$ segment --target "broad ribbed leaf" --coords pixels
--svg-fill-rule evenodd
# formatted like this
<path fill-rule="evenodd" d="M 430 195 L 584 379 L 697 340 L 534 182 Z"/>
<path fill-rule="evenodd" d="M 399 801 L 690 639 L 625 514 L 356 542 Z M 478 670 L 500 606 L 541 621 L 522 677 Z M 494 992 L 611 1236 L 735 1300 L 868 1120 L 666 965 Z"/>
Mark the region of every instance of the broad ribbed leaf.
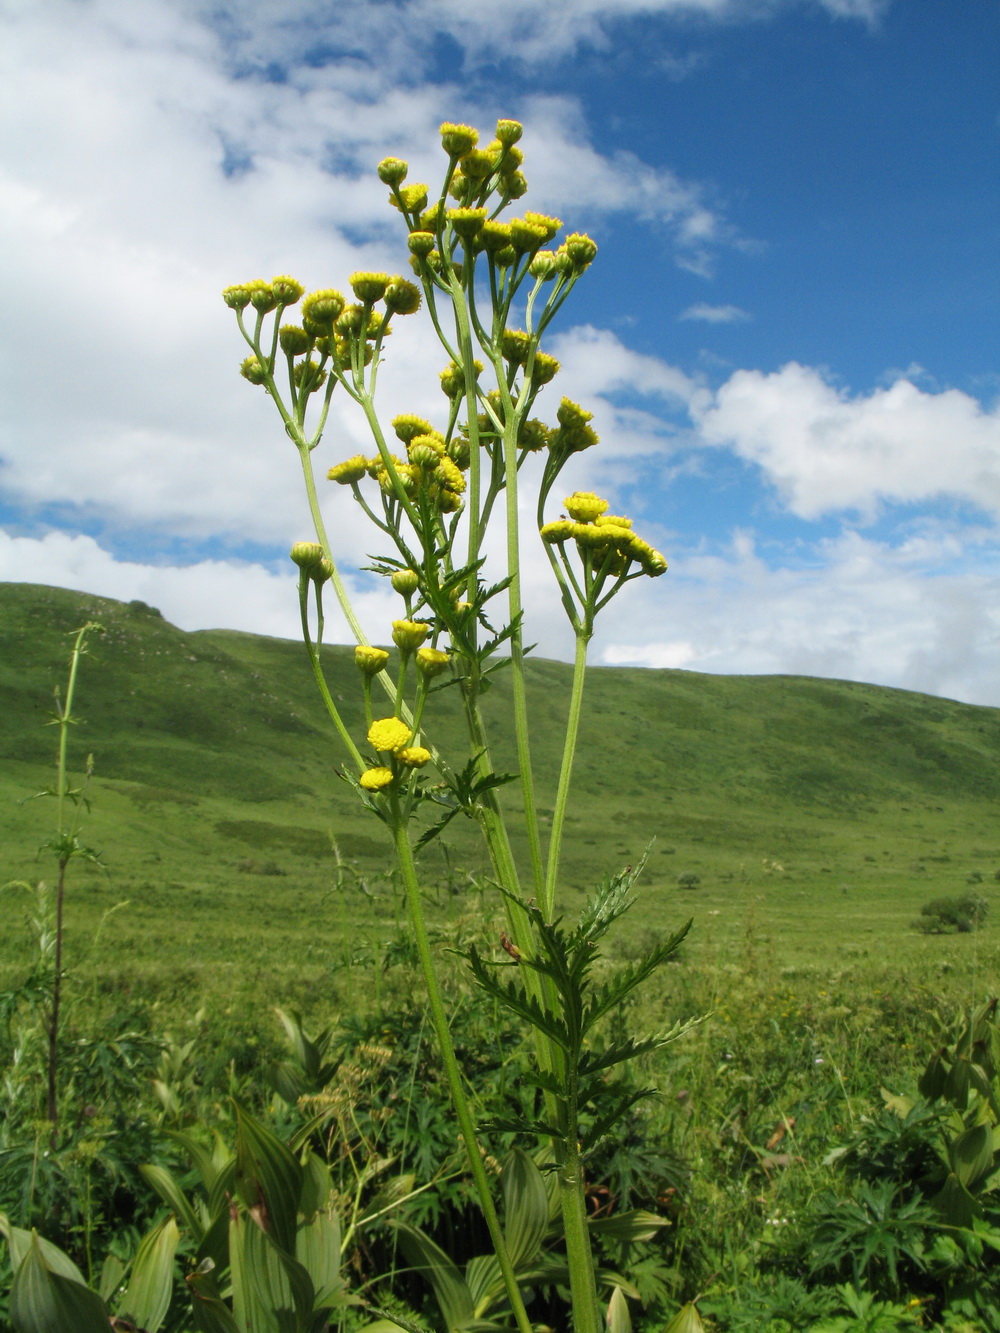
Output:
<path fill-rule="evenodd" d="M 536 1164 L 522 1149 L 516 1147 L 507 1155 L 501 1174 L 501 1187 L 504 1199 L 505 1225 L 505 1236 L 512 1266 L 517 1270 L 534 1259 L 543 1242 L 548 1226 L 548 1194 L 543 1176 Z"/>
<path fill-rule="evenodd" d="M 107 1309 L 101 1298 L 80 1282 L 53 1270 L 48 1264 L 38 1237 L 33 1235 L 31 1242 L 15 1274 L 9 1299 L 9 1317 L 14 1333 L 109 1333 L 109 1317 Z"/>
<path fill-rule="evenodd" d="M 669 1220 L 646 1210 L 636 1209 L 602 1218 L 589 1219 L 588 1228 L 592 1234 L 607 1236 L 619 1241 L 633 1243 L 652 1239 L 660 1229 L 670 1225 Z"/>
<path fill-rule="evenodd" d="M 298 1207 L 298 1211 L 304 1218 L 310 1219 L 325 1208 L 329 1198 L 331 1183 L 329 1168 L 317 1154 L 309 1151 L 302 1165 L 302 1182 Z"/>
<path fill-rule="evenodd" d="M 694 1303 L 687 1303 L 674 1317 L 667 1326 L 663 1333 L 704 1333 L 705 1326 L 701 1320 Z"/>
<path fill-rule="evenodd" d="M 298 1333 L 295 1303 L 287 1274 L 266 1234 L 246 1216 L 242 1215 L 230 1223 L 230 1271 L 232 1290 L 233 1313 L 239 1333 Z"/>
<path fill-rule="evenodd" d="M 11 1267 L 16 1272 L 34 1244 L 38 1246 L 45 1263 L 49 1270 L 85 1286 L 85 1280 L 81 1272 L 72 1260 L 58 1247 L 31 1231 L 12 1226 L 5 1215 L 0 1214 L 0 1234 L 4 1235 L 10 1250 Z"/>
<path fill-rule="evenodd" d="M 932 1206 L 940 1212 L 946 1223 L 952 1226 L 971 1228 L 975 1219 L 984 1215 L 982 1206 L 961 1183 L 955 1173 L 949 1173 L 941 1190 L 930 1201 Z"/>
<path fill-rule="evenodd" d="M 993 1167 L 993 1137 L 991 1127 L 986 1124 L 980 1124 L 966 1131 L 953 1140 L 949 1147 L 949 1156 L 953 1171 L 962 1185 L 968 1187 L 973 1185 Z"/>
<path fill-rule="evenodd" d="M 302 1185 L 303 1168 L 287 1147 L 259 1122 L 236 1103 L 237 1125 L 235 1186 L 254 1219 L 286 1254 L 294 1256 L 298 1206 Z"/>
<path fill-rule="evenodd" d="M 316 1306 L 326 1306 L 332 1304 L 343 1286 L 341 1271 L 341 1231 L 338 1218 L 323 1212 L 317 1214 L 310 1222 L 300 1225 L 297 1236 L 296 1249 L 296 1258 L 308 1274 L 315 1292 Z"/>
<path fill-rule="evenodd" d="M 608 1306 L 607 1317 L 607 1333 L 632 1333 L 632 1323 L 626 1299 L 621 1288 L 616 1287 L 613 1292 Z"/>
<path fill-rule="evenodd" d="M 214 1276 L 214 1265 L 207 1259 L 199 1267 L 197 1271 L 187 1276 L 186 1281 L 191 1294 L 192 1313 L 199 1333 L 242 1333 L 232 1313 L 220 1298 Z"/>
<path fill-rule="evenodd" d="M 191 1135 L 181 1131 L 165 1131 L 167 1136 L 179 1144 L 186 1151 L 199 1175 L 206 1193 L 210 1193 L 219 1173 L 219 1164 L 217 1160 L 217 1152 L 210 1151 Z"/>
<path fill-rule="evenodd" d="M 148 1333 L 157 1333 L 168 1311 L 173 1287 L 174 1258 L 179 1240 L 179 1231 L 174 1218 L 170 1216 L 145 1236 L 139 1246 L 133 1265 L 128 1287 L 119 1304 L 119 1314 L 127 1317 Z"/>
<path fill-rule="evenodd" d="M 205 1228 L 194 1207 L 171 1173 L 162 1167 L 151 1164 L 144 1164 L 139 1167 L 140 1172 L 146 1181 L 174 1212 L 191 1233 L 196 1246 L 203 1238 Z"/>
<path fill-rule="evenodd" d="M 465 1330 L 475 1317 L 472 1296 L 464 1277 L 449 1256 L 420 1230 L 405 1223 L 394 1223 L 400 1239 L 400 1244 L 408 1263 L 428 1280 L 434 1291 L 448 1330 Z"/>

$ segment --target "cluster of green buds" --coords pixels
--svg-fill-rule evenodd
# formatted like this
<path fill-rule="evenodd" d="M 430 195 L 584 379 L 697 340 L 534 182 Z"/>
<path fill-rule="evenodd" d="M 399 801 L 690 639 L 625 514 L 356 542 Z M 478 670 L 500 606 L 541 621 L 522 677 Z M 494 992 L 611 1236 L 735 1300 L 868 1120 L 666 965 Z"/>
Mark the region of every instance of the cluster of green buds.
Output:
<path fill-rule="evenodd" d="M 609 501 L 590 492 L 575 492 L 564 500 L 566 516 L 540 525 L 540 532 L 563 593 L 563 600 L 576 627 L 592 628 L 593 617 L 627 581 L 642 576 L 657 577 L 667 571 L 667 562 L 663 555 L 634 532 L 631 519 L 622 515 L 608 514 Z M 567 547 L 575 546 L 582 568 L 582 578 L 578 576 L 568 558 Z"/>
<path fill-rule="evenodd" d="M 392 317 L 414 314 L 423 302 L 419 286 L 401 275 L 362 271 L 352 274 L 349 281 L 355 300 L 349 302 L 339 290 L 321 289 L 304 296 L 304 285 L 288 275 L 233 285 L 223 290 L 223 300 L 236 314 L 241 333 L 252 350 L 239 369 L 250 383 L 264 387 L 278 402 L 283 414 L 302 428 L 308 399 L 326 384 L 326 401 L 338 383 L 344 383 L 354 397 L 365 366 L 377 358 L 383 339 L 390 334 Z M 291 411 L 285 408 L 276 379 L 278 362 L 283 359 L 286 368 Z M 301 300 L 300 323 L 282 323 L 282 316 Z M 252 323 L 248 322 L 249 311 L 256 313 Z"/>
<path fill-rule="evenodd" d="M 329 480 L 352 487 L 360 502 L 359 484 L 367 476 L 377 481 L 388 508 L 400 498 L 399 492 L 441 514 L 454 513 L 461 509 L 470 457 L 469 445 L 459 437 L 449 440 L 424 419 L 411 413 L 394 417 L 391 424 L 398 439 L 406 448 L 406 460 L 389 452 L 369 457 L 359 454 L 330 468 L 327 474 Z"/>

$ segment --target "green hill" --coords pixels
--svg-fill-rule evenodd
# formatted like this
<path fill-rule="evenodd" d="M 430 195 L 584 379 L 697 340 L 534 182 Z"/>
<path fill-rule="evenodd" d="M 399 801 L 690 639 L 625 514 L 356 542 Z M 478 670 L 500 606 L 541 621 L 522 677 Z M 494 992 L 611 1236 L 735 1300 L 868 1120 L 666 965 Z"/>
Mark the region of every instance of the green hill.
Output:
<path fill-rule="evenodd" d="M 86 837 L 103 851 L 106 872 L 78 872 L 71 892 L 70 947 L 82 948 L 110 906 L 129 900 L 103 927 L 99 957 L 102 976 L 145 977 L 176 1000 L 207 981 L 252 987 L 266 976 L 326 977 L 348 949 L 391 928 L 396 913 L 388 837 L 337 776 L 339 744 L 319 705 L 303 648 L 297 643 L 225 631 L 181 632 L 148 607 L 33 585 L 0 583 L 0 881 L 49 874 L 33 852 L 52 827 L 52 805 L 23 799 L 50 782 L 56 732 L 46 726 L 54 686 L 63 682 L 71 632 L 91 618 L 106 626 L 81 667 L 73 744 L 76 770 L 93 751 L 96 771 Z M 926 899 L 969 889 L 999 897 L 1000 711 L 869 685 L 792 677 L 722 677 L 680 671 L 596 668 L 588 678 L 578 771 L 564 861 L 566 905 L 606 870 L 639 856 L 653 837 L 643 902 L 632 927 L 655 929 L 693 910 L 697 927 L 692 948 L 721 958 L 749 933 L 788 965 L 806 966 L 862 956 L 917 960 L 940 956 L 941 945 L 908 927 Z M 542 825 L 552 802 L 570 670 L 560 662 L 528 663 Z M 463 890 L 483 862 L 473 832 L 454 823 L 447 837 L 451 868 L 438 849 L 426 855 L 427 882 Z M 331 689 L 361 740 L 360 691 L 350 649 L 327 649 Z M 513 768 L 509 683 L 501 676 L 486 702 L 500 767 Z M 433 697 L 427 720 L 444 751 L 460 736 L 454 699 L 447 691 Z M 24 946 L 19 912 L 10 896 L 0 931 L 0 970 L 19 962 Z M 954 945 L 996 957 L 996 925 Z M 698 876 L 693 892 L 676 887 L 681 876 Z M 441 889 L 442 910 L 459 899 Z"/>

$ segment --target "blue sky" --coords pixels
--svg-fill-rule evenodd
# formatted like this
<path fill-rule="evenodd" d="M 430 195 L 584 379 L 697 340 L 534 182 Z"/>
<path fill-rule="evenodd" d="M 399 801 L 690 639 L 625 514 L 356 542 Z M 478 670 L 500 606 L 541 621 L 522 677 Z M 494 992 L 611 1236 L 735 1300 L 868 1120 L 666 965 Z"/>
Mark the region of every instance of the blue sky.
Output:
<path fill-rule="evenodd" d="M 217 291 L 232 280 L 290 270 L 311 286 L 342 286 L 355 268 L 402 268 L 404 245 L 373 168 L 389 152 L 409 158 L 419 179 L 437 163 L 436 126 L 445 118 L 489 126 L 499 113 L 524 120 L 528 206 L 549 210 L 598 239 L 601 254 L 567 306 L 551 345 L 565 367 L 555 387 L 593 408 L 603 447 L 583 457 L 569 485 L 605 490 L 669 556 L 671 573 L 613 604 L 594 644 L 595 661 L 735 672 L 795 672 L 869 680 L 1000 705 L 1000 437 L 998 339 L 1000 8 L 985 0 L 583 0 L 555 9 L 534 0 L 355 2 L 248 0 L 13 0 L 0 11 L 0 262 L 11 315 L 0 329 L 0 580 L 42 581 L 154 604 L 184 628 L 223 626 L 294 636 L 297 612 L 287 548 L 307 531 L 293 464 L 265 404 L 234 372 L 242 353 Z M 438 352 L 418 332 L 394 339 L 385 410 L 437 411 Z M 527 552 L 540 652 L 564 656 L 569 646 L 538 550 Z M 340 495 L 327 497 L 337 554 L 349 574 L 372 543 Z M 372 636 L 382 639 L 393 605 L 377 585 L 350 574 Z M 356 420 L 334 413 L 328 463 L 367 444 Z"/>

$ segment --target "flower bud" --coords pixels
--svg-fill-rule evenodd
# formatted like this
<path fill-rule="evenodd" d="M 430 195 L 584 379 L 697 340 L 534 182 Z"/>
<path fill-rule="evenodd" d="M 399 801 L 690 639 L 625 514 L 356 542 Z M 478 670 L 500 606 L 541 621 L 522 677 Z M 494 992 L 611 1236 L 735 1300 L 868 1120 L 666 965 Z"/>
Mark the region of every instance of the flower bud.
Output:
<path fill-rule="evenodd" d="M 549 545 L 561 545 L 575 536 L 578 525 L 568 520 L 563 519 L 550 522 L 541 527 L 540 534 L 543 540 Z"/>
<path fill-rule="evenodd" d="M 431 752 L 423 746 L 410 746 L 397 752 L 396 757 L 402 764 L 409 768 L 422 768 L 431 760 Z"/>
<path fill-rule="evenodd" d="M 487 217 L 487 210 L 483 208 L 454 208 L 446 211 L 446 217 L 456 234 L 464 240 L 472 239 L 481 228 Z"/>
<path fill-rule="evenodd" d="M 609 506 L 608 501 L 588 492 L 575 492 L 570 496 L 566 497 L 564 503 L 567 512 L 573 520 L 584 523 L 591 522 L 606 512 Z"/>
<path fill-rule="evenodd" d="M 437 200 L 434 204 L 422 212 L 419 219 L 419 230 L 428 231 L 436 234 L 439 224 L 442 220 L 442 208 L 441 201 Z"/>
<path fill-rule="evenodd" d="M 368 730 L 367 737 L 369 744 L 379 752 L 395 752 L 407 746 L 413 735 L 412 729 L 399 718 L 391 717 L 374 721 Z"/>
<path fill-rule="evenodd" d="M 381 672 L 389 661 L 389 654 L 385 649 L 367 645 L 358 645 L 355 649 L 354 658 L 356 667 L 366 676 L 373 677 Z"/>
<path fill-rule="evenodd" d="M 503 358 L 515 365 L 523 365 L 527 359 L 530 350 L 531 338 L 526 332 L 521 330 L 505 329 L 501 338 L 501 351 Z"/>
<path fill-rule="evenodd" d="M 568 453 L 579 452 L 599 443 L 599 436 L 591 427 L 587 425 L 571 429 L 564 429 L 558 432 L 556 439 L 561 447 Z"/>
<path fill-rule="evenodd" d="M 456 435 L 447 445 L 447 453 L 460 469 L 465 470 L 470 466 L 471 457 L 469 440 Z"/>
<path fill-rule="evenodd" d="M 442 487 L 439 492 L 436 498 L 436 504 L 441 513 L 446 514 L 457 512 L 462 506 L 462 500 L 460 495 L 446 487 Z"/>
<path fill-rule="evenodd" d="M 560 370 L 560 363 L 556 358 L 545 353 L 537 352 L 534 359 L 532 373 L 532 378 L 535 384 L 539 386 L 549 383 Z"/>
<path fill-rule="evenodd" d="M 546 233 L 546 243 L 554 238 L 563 225 L 561 220 L 552 216 L 530 211 L 526 211 L 524 215 L 524 221 L 533 226 L 542 228 Z"/>
<path fill-rule="evenodd" d="M 262 280 L 256 280 L 250 284 L 250 302 L 257 311 L 265 314 L 274 309 L 278 303 L 276 296 L 270 284 Z"/>
<path fill-rule="evenodd" d="M 352 304 L 344 307 L 337 319 L 335 326 L 338 333 L 345 337 L 358 334 L 362 329 L 367 327 L 367 320 L 364 306 L 359 304 Z"/>
<path fill-rule="evenodd" d="M 505 150 L 498 164 L 498 168 L 502 177 L 508 178 L 518 171 L 524 160 L 524 155 L 519 147 L 510 147 Z"/>
<path fill-rule="evenodd" d="M 270 285 L 278 303 L 284 306 L 296 304 L 303 294 L 304 288 L 302 284 L 292 277 L 285 275 L 279 275 L 273 278 Z"/>
<path fill-rule="evenodd" d="M 296 542 L 291 549 L 290 558 L 299 568 L 307 572 L 311 572 L 320 567 L 324 559 L 323 548 L 318 543 L 310 542 Z"/>
<path fill-rule="evenodd" d="M 416 663 L 419 671 L 425 676 L 429 678 L 435 677 L 446 669 L 450 661 L 449 656 L 446 652 L 432 647 L 420 647 L 416 654 Z"/>
<path fill-rule="evenodd" d="M 566 428 L 571 428 L 587 424 L 592 420 L 593 414 L 568 398 L 563 397 L 557 410 L 557 419 L 560 425 Z"/>
<path fill-rule="evenodd" d="M 402 443 L 407 444 L 415 437 L 419 435 L 432 433 L 432 425 L 424 419 L 412 414 L 401 414 L 392 419 L 390 423 L 395 433 Z"/>
<path fill-rule="evenodd" d="M 362 455 L 358 454 L 347 460 L 331 467 L 327 474 L 327 479 L 344 485 L 356 483 L 364 476 L 368 468 L 367 459 Z"/>
<path fill-rule="evenodd" d="M 387 767 L 377 767 L 364 771 L 359 778 L 359 786 L 368 791 L 377 792 L 391 785 L 394 780 L 394 775 L 392 769 Z"/>
<path fill-rule="evenodd" d="M 504 192 L 508 199 L 515 200 L 521 198 L 527 191 L 528 187 L 527 182 L 522 172 L 516 171 L 508 178 L 504 179 Z"/>
<path fill-rule="evenodd" d="M 459 170 L 456 170 L 451 179 L 448 192 L 459 204 L 467 203 L 479 190 L 476 182 Z"/>
<path fill-rule="evenodd" d="M 391 157 L 387 157 L 380 162 L 377 169 L 377 174 L 383 183 L 392 186 L 399 186 L 405 178 L 408 170 L 408 164 L 403 160 Z"/>
<path fill-rule="evenodd" d="M 492 173 L 495 169 L 498 155 L 494 152 L 479 150 L 473 150 L 463 157 L 462 164 L 463 173 L 477 182 L 484 182 Z"/>
<path fill-rule="evenodd" d="M 441 483 L 455 493 L 460 495 L 466 489 L 466 479 L 462 472 L 452 459 L 446 453 L 438 458 L 435 476 Z"/>
<path fill-rule="evenodd" d="M 477 244 L 482 248 L 492 253 L 509 246 L 510 242 L 510 228 L 508 224 L 494 220 L 490 220 L 484 223 L 477 236 Z"/>
<path fill-rule="evenodd" d="M 540 248 L 548 238 L 545 228 L 529 223 L 525 219 L 515 218 L 509 222 L 511 243 L 515 250 L 521 253 L 532 253 Z"/>
<path fill-rule="evenodd" d="M 424 258 L 435 248 L 436 240 L 434 233 L 429 231 L 412 231 L 408 237 L 408 247 L 412 255 L 420 258 Z"/>
<path fill-rule="evenodd" d="M 279 342 L 282 349 L 288 355 L 302 355 L 308 351 L 312 340 L 304 328 L 296 325 L 289 324 L 281 326 L 279 333 Z"/>
<path fill-rule="evenodd" d="M 239 373 L 251 383 L 259 386 L 266 383 L 267 375 L 266 368 L 256 355 L 248 356 L 241 364 Z"/>
<path fill-rule="evenodd" d="M 319 326 L 319 333 L 329 335 L 331 326 L 344 308 L 344 298 L 340 292 L 332 289 L 323 289 L 310 293 L 303 301 L 301 313 L 304 326 L 310 334 L 314 331 L 309 324 Z"/>
<path fill-rule="evenodd" d="M 590 237 L 584 234 L 575 233 L 568 236 L 560 249 L 564 250 L 570 257 L 575 267 L 579 270 L 586 268 L 596 256 L 598 247 Z"/>
<path fill-rule="evenodd" d="M 358 272 L 350 275 L 349 282 L 356 297 L 365 304 L 372 304 L 382 298 L 390 281 L 389 275 L 384 273 L 364 272 Z"/>
<path fill-rule="evenodd" d="M 518 447 L 533 452 L 537 452 L 547 447 L 550 437 L 550 430 L 544 422 L 536 418 L 528 421 L 523 424 L 518 434 L 517 443 Z"/>
<path fill-rule="evenodd" d="M 407 496 L 414 494 L 419 479 L 417 471 L 408 464 L 402 463 L 394 459 L 395 470 L 399 486 Z M 387 469 L 383 468 L 376 473 L 376 478 L 382 490 L 389 496 L 396 497 L 396 482 L 390 474 Z"/>
<path fill-rule="evenodd" d="M 453 361 L 440 373 L 441 387 L 443 391 L 449 399 L 454 399 L 463 395 L 466 390 L 464 368 Z M 482 362 L 475 360 L 473 364 L 476 379 L 482 372 L 484 367 Z"/>
<path fill-rule="evenodd" d="M 602 513 L 594 520 L 598 526 L 611 526 L 619 528 L 632 529 L 632 520 L 623 516 Z"/>
<path fill-rule="evenodd" d="M 392 313 L 405 316 L 416 312 L 420 308 L 422 297 L 419 287 L 398 275 L 391 280 L 385 292 L 385 302 L 387 310 Z"/>
<path fill-rule="evenodd" d="M 403 186 L 399 189 L 399 201 L 394 194 L 390 200 L 394 207 L 401 208 L 408 214 L 418 213 L 426 207 L 428 195 L 428 186 L 424 184 L 411 184 Z"/>
<path fill-rule="evenodd" d="M 422 644 L 429 631 L 429 627 L 426 623 L 407 620 L 392 621 L 392 639 L 402 653 L 412 653 Z"/>
<path fill-rule="evenodd" d="M 446 122 L 441 125 L 440 130 L 443 148 L 450 157 L 458 159 L 463 157 L 475 148 L 478 142 L 478 131 L 468 126 Z"/>
<path fill-rule="evenodd" d="M 242 311 L 250 302 L 251 289 L 248 283 L 227 286 L 222 293 L 226 305 L 235 310 Z"/>
<path fill-rule="evenodd" d="M 529 274 L 537 280 L 548 280 L 554 278 L 557 272 L 556 257 L 554 251 L 544 251 L 540 250 L 534 256 L 529 266 Z"/>
<path fill-rule="evenodd" d="M 292 378 L 297 388 L 308 394 L 314 392 L 321 387 L 327 377 L 327 372 L 321 369 L 319 363 L 313 360 L 305 362 L 300 362 L 295 365 L 292 372 Z"/>
<path fill-rule="evenodd" d="M 508 147 L 518 142 L 522 136 L 523 130 L 521 123 L 511 119 L 501 119 L 497 121 L 495 134 L 497 139 L 503 146 Z"/>
<path fill-rule="evenodd" d="M 403 569 L 395 572 L 391 577 L 391 585 L 396 592 L 405 597 L 410 597 L 419 589 L 419 575 L 413 569 Z"/>
<path fill-rule="evenodd" d="M 417 437 L 417 441 L 410 444 L 408 451 L 410 460 L 414 465 L 424 468 L 436 468 L 439 456 L 436 450 L 429 444 L 420 442 L 426 437 Z"/>

